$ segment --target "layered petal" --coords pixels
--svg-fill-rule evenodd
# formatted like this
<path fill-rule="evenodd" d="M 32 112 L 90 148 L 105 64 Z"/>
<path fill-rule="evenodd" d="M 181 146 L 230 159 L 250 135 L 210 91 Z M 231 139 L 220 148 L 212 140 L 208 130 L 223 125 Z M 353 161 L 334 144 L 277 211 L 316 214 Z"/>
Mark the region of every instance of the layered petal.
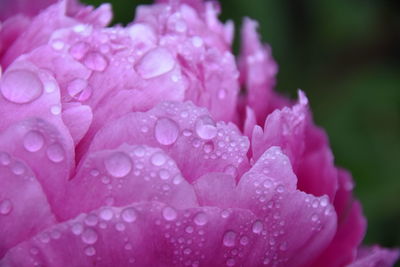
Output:
<path fill-rule="evenodd" d="M 50 207 L 47 200 L 46 195 L 37 179 L 35 173 L 24 162 L 17 158 L 12 156 L 0 148 L 0 241 L 0 259 L 12 247 L 25 240 L 30 238 L 46 228 L 56 223 Z"/>
<path fill-rule="evenodd" d="M 391 250 L 382 248 L 378 246 L 374 246 L 370 247 L 360 248 L 358 252 L 357 259 L 352 263 L 347 266 L 352 267 L 389 267 L 394 265 L 399 258 L 399 250 Z"/>

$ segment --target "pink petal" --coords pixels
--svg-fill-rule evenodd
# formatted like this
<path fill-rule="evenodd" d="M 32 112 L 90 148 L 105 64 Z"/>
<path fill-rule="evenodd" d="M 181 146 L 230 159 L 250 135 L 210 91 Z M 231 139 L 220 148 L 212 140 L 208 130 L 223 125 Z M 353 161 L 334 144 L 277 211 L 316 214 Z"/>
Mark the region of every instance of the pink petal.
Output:
<path fill-rule="evenodd" d="M 185 179 L 180 172 L 173 160 L 161 150 L 144 146 L 132 146 L 124 144 L 117 149 L 94 152 L 89 155 L 84 162 L 81 163 L 74 178 L 67 186 L 67 191 L 64 202 L 62 206 L 57 207 L 57 214 L 64 219 L 71 218 L 82 212 L 87 212 L 105 205 L 124 206 L 135 202 L 146 201 L 161 201 L 179 209 L 190 207 L 197 206 L 197 201 L 192 187 Z"/>
<path fill-rule="evenodd" d="M 55 223 L 55 221 L 46 198 L 46 196 L 34 173 L 25 163 L 18 159 L 11 156 L 7 152 L 0 151 L 0 241 L 0 258 L 2 258 L 8 249 L 25 240 L 30 238 L 34 235 Z"/>
<path fill-rule="evenodd" d="M 20 244 L 9 252 L 0 263 L 7 266 L 29 266 L 34 262 L 40 265 L 63 266 L 67 263 L 71 266 L 180 266 L 186 265 L 203 266 L 260 266 L 264 259 L 263 242 L 263 236 L 252 231 L 252 226 L 257 220 L 251 212 L 238 209 L 223 210 L 213 207 L 188 209 L 183 211 L 174 209 L 161 203 L 144 203 L 146 202 L 122 208 L 105 207 L 87 214 L 82 214 L 73 220 L 65 222 L 49 229 L 32 239 Z"/>
<path fill-rule="evenodd" d="M 271 55 L 271 50 L 269 46 L 261 44 L 259 37 L 256 31 L 257 26 L 257 22 L 247 18 L 243 21 L 241 41 L 242 41 L 242 47 L 239 59 L 239 65 L 241 78 L 247 90 L 247 105 L 254 110 L 258 123 L 263 123 L 268 113 L 276 107 L 273 100 L 275 96 L 272 90 L 275 85 L 275 76 L 278 70 L 277 65 Z"/>
<path fill-rule="evenodd" d="M 36 15 L 41 11 L 46 8 L 50 5 L 56 2 L 55 0 L 38 0 L 34 1 L 24 0 L 2 0 L 0 3 L 0 20 L 3 21 L 10 17 L 11 17 L 17 14 L 22 14 L 26 16 L 32 17 Z"/>
<path fill-rule="evenodd" d="M 37 180 L 40 182 L 52 208 L 57 207 L 61 197 L 65 191 L 65 187 L 73 164 L 73 149 L 66 140 L 66 135 L 61 134 L 53 125 L 42 119 L 36 118 L 31 118 L 19 122 L 11 126 L 4 131 L 0 132 L 0 149 L 22 160 L 28 164 L 36 175 Z"/>
<path fill-rule="evenodd" d="M 336 215 L 326 196 L 318 198 L 296 190 L 296 177 L 293 172 L 289 160 L 278 147 L 272 147 L 264 153 L 250 170 L 241 178 L 237 189 L 239 193 L 237 200 L 237 206 L 252 210 L 260 219 L 260 223 L 252 229 L 264 235 L 267 254 L 266 266 L 273 266 L 276 259 L 283 266 L 306 266 L 312 262 L 329 244 L 336 231 Z"/>
<path fill-rule="evenodd" d="M 74 141 L 75 145 L 79 143 L 79 142 L 84 136 L 88 130 L 91 124 L 93 118 L 93 114 L 91 108 L 86 105 L 82 105 L 78 103 L 74 103 L 65 107 L 62 113 L 62 118 L 66 126 L 67 126 Z"/>
<path fill-rule="evenodd" d="M 146 113 L 131 113 L 124 116 L 120 119 L 112 122 L 100 130 L 93 140 L 89 151 L 95 151 L 115 148 L 123 143 L 134 144 L 141 144 L 161 148 L 176 162 L 184 177 L 190 182 L 209 172 L 226 172 L 235 176 L 240 173 L 247 160 L 246 155 L 248 148 L 248 141 L 246 137 L 241 136 L 237 128 L 232 124 L 226 124 L 222 122 L 215 122 L 209 115 L 206 109 L 197 107 L 190 103 L 163 102 Z"/>
<path fill-rule="evenodd" d="M 363 215 L 361 205 L 359 202 L 354 200 L 352 195 L 353 183 L 350 174 L 343 170 L 339 170 L 339 187 L 335 197 L 335 201 L 334 201 L 336 212 L 338 215 L 338 227 L 336 235 L 327 249 L 320 255 L 318 260 L 312 266 L 344 266 L 354 261 L 357 253 L 357 250 L 365 234 L 366 228 L 366 220 Z"/>
<path fill-rule="evenodd" d="M 222 173 L 209 173 L 201 177 L 192 184 L 196 193 L 197 198 L 199 202 L 200 206 L 216 206 L 222 208 L 227 208 L 234 207 L 236 196 L 236 182 L 233 176 L 228 174 Z"/>
<path fill-rule="evenodd" d="M 359 249 L 356 261 L 347 266 L 350 267 L 390 267 L 394 265 L 399 258 L 400 253 L 398 249 L 394 249 L 392 250 L 381 248 L 378 246 L 368 247 Z"/>

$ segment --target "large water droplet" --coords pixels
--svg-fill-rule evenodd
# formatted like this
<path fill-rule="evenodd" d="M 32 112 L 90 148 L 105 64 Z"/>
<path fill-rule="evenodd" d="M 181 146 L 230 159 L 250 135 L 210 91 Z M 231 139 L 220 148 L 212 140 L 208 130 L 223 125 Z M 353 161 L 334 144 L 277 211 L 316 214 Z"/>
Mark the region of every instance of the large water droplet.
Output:
<path fill-rule="evenodd" d="M 57 163 L 62 162 L 64 159 L 64 150 L 60 144 L 54 143 L 48 147 L 46 152 L 48 157 L 50 161 Z"/>
<path fill-rule="evenodd" d="M 147 79 L 153 78 L 159 76 L 168 72 L 172 70 L 175 64 L 175 60 L 171 54 L 167 49 L 163 48 L 155 48 L 142 57 L 142 58 L 135 67 L 136 70 L 142 78 Z"/>
<path fill-rule="evenodd" d="M 92 229 L 89 228 L 83 231 L 81 238 L 83 242 L 90 245 L 96 243 L 98 239 L 98 237 L 97 233 Z"/>
<path fill-rule="evenodd" d="M 177 217 L 177 212 L 171 207 L 166 207 L 162 210 L 162 214 L 165 220 L 170 221 L 172 221 L 176 219 Z"/>
<path fill-rule="evenodd" d="M 107 208 L 105 208 L 101 210 L 99 215 L 101 219 L 106 220 L 104 221 L 109 221 L 113 218 L 114 214 L 112 210 L 113 209 Z"/>
<path fill-rule="evenodd" d="M 12 202 L 8 199 L 3 199 L 5 200 L 0 201 L 0 215 L 6 215 L 10 214 L 13 208 Z"/>
<path fill-rule="evenodd" d="M 83 223 L 76 222 L 78 223 L 74 223 L 71 227 L 71 230 L 73 234 L 78 236 L 78 235 L 82 234 L 82 233 L 84 229 L 83 225 L 81 224 Z"/>
<path fill-rule="evenodd" d="M 100 72 L 105 70 L 108 64 L 107 60 L 106 59 L 102 54 L 95 52 L 91 52 L 86 55 L 84 61 L 85 66 L 91 70 L 97 71 L 101 71 Z"/>
<path fill-rule="evenodd" d="M 70 48 L 69 52 L 75 59 L 79 60 L 82 59 L 87 52 L 88 52 L 89 48 L 90 48 L 88 44 L 84 42 L 80 42 L 75 44 Z"/>
<path fill-rule="evenodd" d="M 137 213 L 135 209 L 133 208 L 127 208 L 123 210 L 121 216 L 122 214 L 122 219 L 126 222 L 131 223 L 136 221 L 137 217 Z"/>
<path fill-rule="evenodd" d="M 115 152 L 105 159 L 104 163 L 106 169 L 109 174 L 115 177 L 119 178 L 124 177 L 129 174 L 132 169 L 132 163 L 130 159 L 125 153 L 121 152 Z"/>
<path fill-rule="evenodd" d="M 235 232 L 231 231 L 228 231 L 224 234 L 223 239 L 223 244 L 228 247 L 234 247 L 236 242 L 236 238 L 237 234 Z"/>
<path fill-rule="evenodd" d="M 207 116 L 202 116 L 197 119 L 195 126 L 196 132 L 199 137 L 206 140 L 209 140 L 213 138 L 217 135 L 217 129 L 215 123 L 211 117 L 206 115 Z"/>
<path fill-rule="evenodd" d="M 90 246 L 90 247 L 85 248 L 84 252 L 85 254 L 85 255 L 89 256 L 93 256 L 97 253 L 96 252 L 95 248 Z"/>
<path fill-rule="evenodd" d="M 173 144 L 177 140 L 179 133 L 179 127 L 177 123 L 175 121 L 168 118 L 160 118 L 162 119 L 158 119 L 155 125 L 155 137 L 160 144 L 165 145 L 169 145 Z"/>
<path fill-rule="evenodd" d="M 34 152 L 38 151 L 43 147 L 44 143 L 44 138 L 42 134 L 40 132 L 36 131 L 31 131 L 27 133 L 24 138 L 24 146 L 26 150 L 30 152 Z"/>
<path fill-rule="evenodd" d="M 28 103 L 38 98 L 42 94 L 43 90 L 43 84 L 36 75 L 32 72 L 25 70 L 14 70 L 6 73 L 2 78 L 1 82 L 0 87 L 1 92 L 5 99 L 11 102 L 21 104 Z"/>
<path fill-rule="evenodd" d="M 257 220 L 257 221 L 254 222 L 252 226 L 252 229 L 253 233 L 257 234 L 261 233 L 261 232 L 263 229 L 263 224 L 262 222 Z"/>
<path fill-rule="evenodd" d="M 194 218 L 194 223 L 197 225 L 201 226 L 205 225 L 208 221 L 207 216 L 206 214 L 201 212 L 202 213 L 198 213 Z"/>

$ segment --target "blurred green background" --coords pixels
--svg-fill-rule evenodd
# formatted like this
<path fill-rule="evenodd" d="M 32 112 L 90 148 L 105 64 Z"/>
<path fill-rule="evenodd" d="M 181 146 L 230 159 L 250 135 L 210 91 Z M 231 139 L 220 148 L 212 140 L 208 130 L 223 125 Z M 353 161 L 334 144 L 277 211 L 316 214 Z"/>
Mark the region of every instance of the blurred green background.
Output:
<path fill-rule="evenodd" d="M 309 98 L 316 122 L 328 132 L 337 164 L 350 170 L 356 181 L 356 195 L 362 201 L 369 225 L 365 243 L 379 243 L 387 247 L 400 246 L 400 1 L 374 0 L 337 0 L 333 1 L 309 0 L 222 0 L 222 20 L 234 19 L 237 31 L 244 15 L 259 20 L 261 37 L 272 46 L 274 56 L 280 67 L 277 90 L 295 98 L 297 88 L 302 88 Z M 138 4 L 151 3 L 151 1 L 119 0 L 111 0 L 115 15 L 114 22 L 128 23 L 132 20 L 135 8 Z M 96 5 L 107 1 L 97 0 L 85 0 L 84 2 Z M 236 39 L 235 52 L 238 47 Z"/>

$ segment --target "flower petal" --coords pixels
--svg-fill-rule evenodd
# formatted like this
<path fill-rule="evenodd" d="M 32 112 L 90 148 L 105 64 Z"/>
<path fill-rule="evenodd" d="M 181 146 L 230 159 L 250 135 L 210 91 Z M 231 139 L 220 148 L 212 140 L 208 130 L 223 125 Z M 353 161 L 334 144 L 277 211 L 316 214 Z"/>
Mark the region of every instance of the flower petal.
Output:
<path fill-rule="evenodd" d="M 142 144 L 163 149 L 169 156 L 175 160 L 184 177 L 190 182 L 209 172 L 227 172 L 236 177 L 242 171 L 242 167 L 247 161 L 246 155 L 249 143 L 247 138 L 242 136 L 237 128 L 232 123 L 215 122 L 209 115 L 206 109 L 197 107 L 190 103 L 164 102 L 145 113 L 131 113 L 107 125 L 99 131 L 93 140 L 89 151 L 95 151 L 117 147 L 124 142 L 130 144 Z"/>
<path fill-rule="evenodd" d="M 8 249 L 25 240 L 30 238 L 46 228 L 52 225 L 56 222 L 41 186 L 36 177 L 34 172 L 22 161 L 9 155 L 0 149 L 0 241 L 0 260 Z"/>
<path fill-rule="evenodd" d="M 97 151 L 89 155 L 77 170 L 77 174 L 67 186 L 64 203 L 62 206 L 57 207 L 57 213 L 61 218 L 66 219 L 72 218 L 82 212 L 87 212 L 105 205 L 124 206 L 135 202 L 146 201 L 160 201 L 180 209 L 190 207 L 197 206 L 197 201 L 192 187 L 181 174 L 174 161 L 160 149 L 152 148 L 144 146 L 132 146 L 125 144 L 116 149 Z"/>
<path fill-rule="evenodd" d="M 394 250 L 385 249 L 377 246 L 368 247 L 359 249 L 356 261 L 347 266 L 349 267 L 390 267 L 394 265 L 399 258 L 400 253 L 398 249 Z"/>

